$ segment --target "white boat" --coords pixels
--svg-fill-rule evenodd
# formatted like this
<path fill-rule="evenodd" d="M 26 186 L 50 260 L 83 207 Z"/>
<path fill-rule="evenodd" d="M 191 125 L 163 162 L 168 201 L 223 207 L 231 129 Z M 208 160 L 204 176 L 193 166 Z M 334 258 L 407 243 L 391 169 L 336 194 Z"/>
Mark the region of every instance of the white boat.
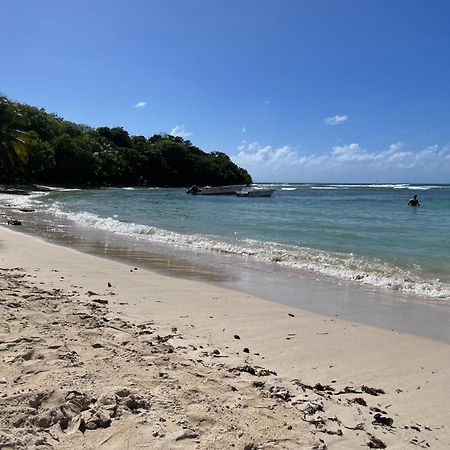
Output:
<path fill-rule="evenodd" d="M 186 190 L 186 193 L 194 195 L 236 195 L 236 193 L 241 191 L 246 185 L 238 185 L 216 186 L 207 186 L 201 187 L 194 185 L 192 187 Z"/>
<path fill-rule="evenodd" d="M 276 189 L 246 188 L 244 188 L 237 192 L 236 193 L 237 196 L 242 197 L 270 197 Z"/>

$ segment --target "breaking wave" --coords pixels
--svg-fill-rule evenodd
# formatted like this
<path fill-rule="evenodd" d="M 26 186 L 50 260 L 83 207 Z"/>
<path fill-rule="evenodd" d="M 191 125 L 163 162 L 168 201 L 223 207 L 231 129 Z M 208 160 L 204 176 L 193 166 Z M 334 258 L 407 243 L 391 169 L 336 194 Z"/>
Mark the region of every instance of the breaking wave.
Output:
<path fill-rule="evenodd" d="M 372 259 L 347 253 L 329 252 L 316 249 L 250 239 L 234 240 L 228 240 L 214 236 L 197 234 L 184 234 L 141 224 L 123 222 L 111 217 L 103 218 L 89 212 L 64 212 L 56 202 L 50 208 L 51 213 L 58 217 L 68 219 L 83 227 L 92 228 L 160 244 L 164 244 L 184 249 L 211 252 L 247 258 L 255 261 L 272 263 L 289 268 L 313 272 L 366 285 L 386 288 L 408 294 L 413 294 L 430 298 L 441 299 L 450 297 L 450 286 L 437 280 L 424 279 L 405 270 L 394 266 L 377 259 Z"/>

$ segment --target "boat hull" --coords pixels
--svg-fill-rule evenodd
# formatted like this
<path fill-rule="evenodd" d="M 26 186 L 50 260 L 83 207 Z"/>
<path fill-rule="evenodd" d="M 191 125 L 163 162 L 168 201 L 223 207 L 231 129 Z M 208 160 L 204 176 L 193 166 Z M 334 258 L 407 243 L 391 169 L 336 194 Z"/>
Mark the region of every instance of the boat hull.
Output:
<path fill-rule="evenodd" d="M 239 192 L 236 192 L 236 195 L 240 197 L 268 197 L 272 196 L 273 192 L 276 190 L 274 189 L 254 189 L 252 190 L 243 190 Z"/>
<path fill-rule="evenodd" d="M 236 193 L 242 190 L 246 185 L 229 185 L 227 186 L 221 186 L 193 187 L 186 192 L 193 195 L 236 195 Z"/>

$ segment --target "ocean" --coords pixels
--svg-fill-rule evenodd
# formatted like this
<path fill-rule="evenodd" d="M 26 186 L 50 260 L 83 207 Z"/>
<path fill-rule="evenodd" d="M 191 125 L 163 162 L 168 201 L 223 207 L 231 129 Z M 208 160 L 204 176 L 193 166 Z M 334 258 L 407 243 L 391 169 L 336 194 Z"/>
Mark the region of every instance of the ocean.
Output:
<path fill-rule="evenodd" d="M 185 268 L 191 264 L 203 265 L 205 274 L 225 272 L 226 265 L 264 267 L 265 272 L 287 271 L 289 277 L 322 276 L 341 283 L 418 297 L 426 301 L 448 304 L 450 297 L 450 185 L 370 184 L 301 184 L 275 183 L 256 186 L 277 188 L 271 198 L 242 198 L 231 196 L 190 196 L 182 189 L 148 188 L 113 188 L 78 190 L 53 190 L 49 192 L 35 192 L 28 196 L 0 194 L 0 201 L 8 217 L 20 218 L 30 230 L 56 242 L 73 237 L 72 245 L 79 248 L 96 246 L 98 253 L 116 256 L 115 248 L 128 249 L 130 258 L 142 259 L 145 252 L 172 255 Z M 421 206 L 415 209 L 406 205 L 413 194 L 418 194 Z M 34 213 L 18 211 L 24 208 L 35 209 Z M 235 270 L 232 275 L 239 278 L 239 270 Z"/>

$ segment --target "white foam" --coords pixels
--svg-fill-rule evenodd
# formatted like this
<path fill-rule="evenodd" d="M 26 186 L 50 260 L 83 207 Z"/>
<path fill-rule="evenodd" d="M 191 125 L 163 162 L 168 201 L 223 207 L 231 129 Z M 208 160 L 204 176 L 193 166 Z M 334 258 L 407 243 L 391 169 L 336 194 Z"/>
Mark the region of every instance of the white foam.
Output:
<path fill-rule="evenodd" d="M 14 208 L 20 209 L 21 208 L 27 208 L 36 207 L 38 203 L 42 203 L 38 198 L 46 195 L 49 193 L 37 192 L 33 192 L 28 195 L 6 194 L 4 193 L 0 194 L 0 202 L 3 204 L 8 205 Z"/>
<path fill-rule="evenodd" d="M 335 190 L 339 189 L 338 187 L 330 186 L 313 186 L 309 189 L 318 190 Z"/>
<path fill-rule="evenodd" d="M 140 224 L 122 222 L 112 217 L 105 218 L 86 212 L 75 213 L 62 211 L 56 202 L 50 209 L 56 216 L 67 218 L 84 227 L 93 228 L 162 244 L 166 244 L 180 248 L 215 252 L 249 258 L 257 261 L 274 263 L 291 268 L 315 272 L 345 280 L 350 280 L 367 285 L 377 286 L 417 295 L 434 298 L 450 298 L 450 286 L 439 281 L 422 279 L 406 271 L 379 261 L 344 253 L 334 253 L 303 247 L 290 246 L 272 242 L 265 242 L 248 239 L 244 240 L 226 240 L 211 236 L 196 234 L 183 234 Z"/>

